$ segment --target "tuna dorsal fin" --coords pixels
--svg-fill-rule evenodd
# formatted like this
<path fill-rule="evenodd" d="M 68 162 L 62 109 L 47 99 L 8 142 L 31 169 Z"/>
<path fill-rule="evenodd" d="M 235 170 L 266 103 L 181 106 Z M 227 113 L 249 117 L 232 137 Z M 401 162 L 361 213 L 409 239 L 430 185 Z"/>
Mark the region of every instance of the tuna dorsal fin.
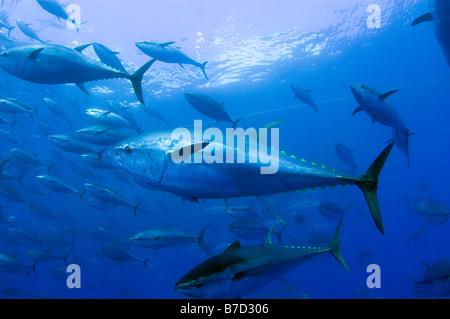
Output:
<path fill-rule="evenodd" d="M 434 20 L 432 13 L 428 13 L 419 17 L 413 21 L 412 26 L 414 26 L 420 24 L 424 22 L 429 22 Z"/>
<path fill-rule="evenodd" d="M 165 47 L 171 45 L 175 43 L 174 41 L 171 42 L 161 43 L 160 46 Z"/>
<path fill-rule="evenodd" d="M 229 251 L 234 249 L 239 248 L 241 247 L 240 242 L 239 240 L 238 240 L 234 242 L 224 251 Z"/>
<path fill-rule="evenodd" d="M 390 91 L 380 95 L 379 97 L 380 101 L 382 99 L 386 99 L 391 95 L 399 91 L 397 90 L 393 90 L 391 91 Z"/>
<path fill-rule="evenodd" d="M 361 106 L 357 106 L 359 107 L 355 109 L 353 113 L 353 115 L 354 115 L 364 110 L 363 109 Z"/>
<path fill-rule="evenodd" d="M 37 49 L 33 51 L 28 55 L 28 59 L 33 60 L 37 60 L 38 55 L 46 48 L 40 48 L 38 49 Z"/>
<path fill-rule="evenodd" d="M 272 235 L 274 227 L 274 225 L 272 225 L 265 239 L 264 245 L 273 245 L 272 239 Z"/>

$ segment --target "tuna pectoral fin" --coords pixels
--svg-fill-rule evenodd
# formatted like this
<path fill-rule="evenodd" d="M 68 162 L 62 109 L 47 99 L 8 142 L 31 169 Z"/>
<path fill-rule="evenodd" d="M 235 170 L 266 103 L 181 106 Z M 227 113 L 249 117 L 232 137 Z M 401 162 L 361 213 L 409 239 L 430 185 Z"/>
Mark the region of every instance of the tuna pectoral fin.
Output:
<path fill-rule="evenodd" d="M 412 26 L 414 26 L 420 24 L 424 22 L 429 22 L 434 20 L 432 13 L 428 13 L 419 17 L 413 21 Z"/>
<path fill-rule="evenodd" d="M 395 143 L 390 143 L 376 159 L 365 173 L 359 177 L 356 183 L 363 192 L 367 202 L 373 219 L 377 227 L 382 234 L 384 234 L 384 231 L 382 223 L 380 210 L 377 197 L 378 181 L 379 175 Z"/>
<path fill-rule="evenodd" d="M 153 59 L 151 60 L 145 64 L 133 74 L 129 76 L 129 78 L 132 83 L 136 96 L 141 104 L 145 105 L 145 103 L 143 97 L 142 87 L 141 83 L 144 75 L 145 73 L 152 65 L 152 64 L 157 60 Z"/>
<path fill-rule="evenodd" d="M 339 243 L 339 238 L 340 228 L 342 224 L 342 219 L 341 219 L 337 227 L 331 240 L 330 247 L 330 252 L 335 258 L 343 268 L 349 271 L 349 269 L 347 265 L 340 252 Z"/>
<path fill-rule="evenodd" d="M 202 150 L 210 144 L 209 142 L 202 142 L 200 143 L 192 144 L 179 149 L 174 150 L 168 153 L 168 154 L 172 156 L 173 155 L 177 157 L 181 160 L 186 161 L 191 157 L 191 155 Z"/>
<path fill-rule="evenodd" d="M 354 110 L 353 115 L 354 115 L 364 110 L 363 109 L 360 105 L 359 107 Z"/>

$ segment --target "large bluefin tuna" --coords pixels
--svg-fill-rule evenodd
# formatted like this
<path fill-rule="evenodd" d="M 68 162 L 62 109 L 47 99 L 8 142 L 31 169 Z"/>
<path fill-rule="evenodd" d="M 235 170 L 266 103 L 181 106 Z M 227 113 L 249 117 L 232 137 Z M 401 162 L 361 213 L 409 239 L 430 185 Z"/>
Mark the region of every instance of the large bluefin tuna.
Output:
<path fill-rule="evenodd" d="M 0 56 L 0 67 L 5 71 L 17 77 L 30 82 L 44 84 L 61 84 L 74 83 L 88 95 L 84 83 L 98 80 L 124 78 L 131 81 L 136 95 L 139 101 L 144 104 L 142 89 L 141 84 L 144 74 L 156 60 L 149 61 L 133 74 L 124 73 L 113 69 L 82 54 L 75 47 L 74 49 L 60 45 L 46 44 L 38 44 L 15 47 L 1 53 Z"/>
<path fill-rule="evenodd" d="M 224 252 L 205 261 L 192 269 L 175 284 L 177 292 L 194 298 L 240 298 L 274 281 L 279 279 L 287 273 L 304 263 L 322 254 L 331 253 L 339 263 L 348 271 L 348 267 L 340 252 L 339 243 L 339 234 L 341 222 L 339 224 L 328 247 L 308 246 L 279 246 L 272 243 L 271 237 L 272 233 L 271 229 L 263 245 L 258 245 L 242 247 L 238 241 L 229 246 Z"/>
<path fill-rule="evenodd" d="M 184 198 L 221 198 L 255 196 L 280 193 L 302 189 L 341 185 L 357 185 L 363 192 L 366 198 L 373 218 L 380 232 L 384 232 L 376 193 L 378 186 L 378 177 L 394 144 L 390 144 L 379 156 L 365 173 L 359 177 L 345 176 L 323 166 L 319 166 L 315 163 L 308 163 L 304 160 L 294 159 L 282 153 L 279 157 L 255 152 L 251 150 L 243 150 L 238 147 L 233 148 L 216 141 L 208 143 L 196 139 L 186 140 L 174 140 L 170 133 L 153 133 L 141 135 L 125 140 L 116 146 L 109 153 L 116 163 L 149 188 L 167 191 L 178 195 Z M 224 154 L 234 154 L 238 158 L 252 159 L 245 163 L 215 162 L 219 153 Z M 174 153 L 184 156 L 185 152 L 193 154 L 186 162 L 178 163 L 172 159 Z M 278 168 L 276 173 L 261 174 L 263 168 L 267 168 L 269 162 Z M 195 163 L 189 160 L 195 156 L 196 152 L 202 152 L 204 161 Z M 189 152 L 192 148 L 195 152 Z"/>

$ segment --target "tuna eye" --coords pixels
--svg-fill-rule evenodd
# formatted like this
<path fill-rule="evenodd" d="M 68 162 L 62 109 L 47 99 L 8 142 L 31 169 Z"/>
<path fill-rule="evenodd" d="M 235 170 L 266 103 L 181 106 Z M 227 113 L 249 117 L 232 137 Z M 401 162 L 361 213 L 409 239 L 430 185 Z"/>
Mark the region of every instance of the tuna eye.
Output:
<path fill-rule="evenodd" d="M 132 148 L 128 145 L 124 147 L 124 151 L 129 154 L 133 153 L 132 152 Z"/>
<path fill-rule="evenodd" d="M 202 285 L 203 285 L 201 281 L 196 281 L 194 284 L 195 287 L 202 287 Z"/>

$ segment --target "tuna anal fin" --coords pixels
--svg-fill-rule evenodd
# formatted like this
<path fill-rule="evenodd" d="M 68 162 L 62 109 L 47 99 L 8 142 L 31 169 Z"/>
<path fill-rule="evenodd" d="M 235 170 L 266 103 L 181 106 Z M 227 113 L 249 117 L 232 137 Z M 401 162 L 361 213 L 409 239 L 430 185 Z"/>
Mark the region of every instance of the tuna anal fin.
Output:
<path fill-rule="evenodd" d="M 89 92 L 84 85 L 84 83 L 76 83 L 76 84 L 80 90 L 81 90 L 86 94 L 89 96 L 90 96 L 90 93 Z"/>
<path fill-rule="evenodd" d="M 434 20 L 432 13 L 428 13 L 419 17 L 413 21 L 412 26 L 414 26 L 420 24 L 424 22 L 430 22 Z"/>

